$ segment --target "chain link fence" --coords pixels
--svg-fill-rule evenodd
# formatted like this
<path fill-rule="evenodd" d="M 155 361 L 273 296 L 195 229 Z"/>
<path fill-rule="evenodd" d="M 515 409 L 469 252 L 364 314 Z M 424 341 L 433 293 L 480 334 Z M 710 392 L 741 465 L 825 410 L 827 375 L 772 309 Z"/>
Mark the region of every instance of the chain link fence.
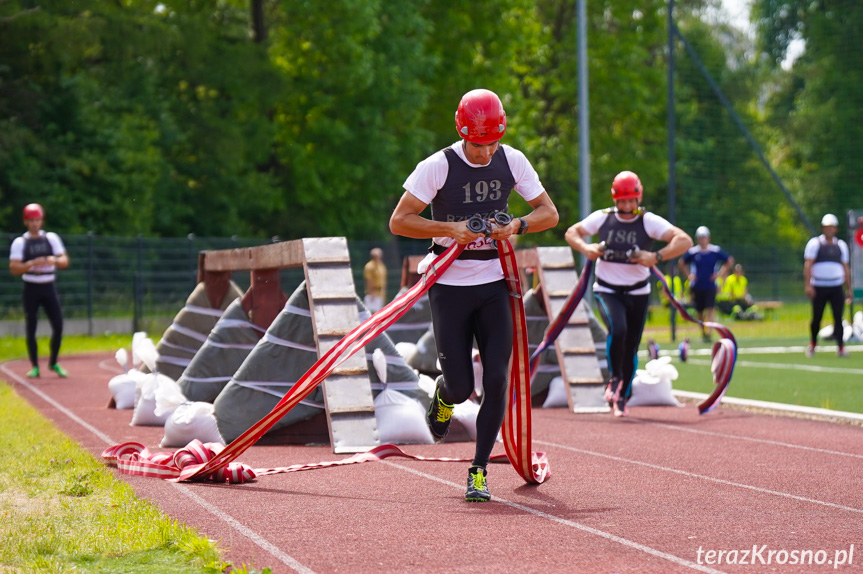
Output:
<path fill-rule="evenodd" d="M 200 251 L 251 247 L 278 241 L 232 237 L 207 238 L 190 235 L 185 238 L 114 237 L 88 234 L 62 236 L 70 258 L 70 267 L 58 273 L 57 283 L 63 307 L 67 333 L 95 335 L 105 331 L 130 332 L 141 330 L 158 333 L 166 328 L 197 284 L 198 255 Z M 757 300 L 799 301 L 804 299 L 802 280 L 802 245 L 799 253 L 785 253 L 776 248 L 750 245 L 721 245 L 745 267 L 751 295 Z M 362 297 L 364 291 L 362 270 L 373 247 L 381 247 L 385 254 L 384 261 L 388 268 L 387 299 L 391 301 L 401 286 L 403 261 L 406 256 L 425 254 L 429 241 L 393 238 L 388 242 L 348 241 L 357 294 Z M 8 273 L 0 273 L 0 334 L 19 334 L 23 328 L 23 313 L 21 301 L 21 279 Z M 303 270 L 299 268 L 281 271 L 279 284 L 288 296 L 304 278 Z M 244 291 L 250 282 L 249 272 L 236 272 L 231 278 Z M 9 247 L 16 235 L 8 235 L 5 249 L 8 264 Z M 47 321 L 40 320 L 40 329 L 47 327 Z"/>
<path fill-rule="evenodd" d="M 96 335 L 108 330 L 115 332 L 131 332 L 141 330 L 158 333 L 168 326 L 197 284 L 198 255 L 202 251 L 252 247 L 279 241 L 277 237 L 270 240 L 232 237 L 198 237 L 191 235 L 185 238 L 112 237 L 89 234 L 62 236 L 70 261 L 70 268 L 57 272 L 57 285 L 63 308 L 66 333 Z M 357 293 L 362 296 L 364 291 L 362 270 L 373 247 L 383 247 L 388 271 L 388 299 L 393 298 L 401 283 L 402 260 L 406 255 L 424 253 L 428 241 L 403 241 L 387 243 L 362 241 L 348 243 Z M 21 278 L 7 273 L 0 273 L 0 335 L 16 335 L 23 332 L 23 316 Z M 279 283 L 288 296 L 305 277 L 302 268 L 282 270 Z M 250 272 L 235 272 L 231 278 L 243 291 L 250 285 Z M 7 235 L 5 247 L 7 269 L 9 249 L 16 235 Z M 47 320 L 40 320 L 40 335 L 47 327 Z"/>

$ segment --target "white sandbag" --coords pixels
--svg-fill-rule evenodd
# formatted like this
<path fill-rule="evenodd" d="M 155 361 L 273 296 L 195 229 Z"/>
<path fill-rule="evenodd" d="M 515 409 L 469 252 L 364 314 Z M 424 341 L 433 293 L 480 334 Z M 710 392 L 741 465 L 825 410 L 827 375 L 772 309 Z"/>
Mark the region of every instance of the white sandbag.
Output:
<path fill-rule="evenodd" d="M 414 356 L 417 352 L 417 347 L 416 343 L 410 342 L 399 342 L 395 343 L 395 347 L 398 353 L 405 359 L 408 364 L 410 364 Z"/>
<path fill-rule="evenodd" d="M 131 409 L 135 407 L 136 399 L 136 390 L 138 382 L 146 375 L 136 369 L 132 369 L 125 373 L 114 377 L 108 382 L 109 390 L 113 398 L 116 409 Z"/>
<path fill-rule="evenodd" d="M 644 370 L 638 369 L 632 383 L 632 393 L 626 404 L 630 406 L 683 406 L 672 393 L 672 381 L 677 379 L 679 375 L 678 371 L 671 363 L 672 357 L 666 355 L 647 363 Z"/>
<path fill-rule="evenodd" d="M 818 338 L 824 340 L 833 340 L 834 325 L 830 324 L 822 328 L 818 333 Z M 843 319 L 843 342 L 847 342 L 854 333 L 852 325 L 848 321 Z"/>
<path fill-rule="evenodd" d="M 374 403 L 379 439 L 382 444 L 433 444 L 434 440 L 426 421 L 426 413 L 422 405 L 416 400 L 392 389 L 385 388 L 374 398 Z"/>
<path fill-rule="evenodd" d="M 385 384 L 387 381 L 387 369 L 388 371 L 387 359 L 382 349 L 378 348 L 372 352 L 372 363 L 376 373 L 381 382 Z"/>
<path fill-rule="evenodd" d="M 852 325 L 852 333 L 855 340 L 854 342 L 863 342 L 863 311 L 857 311 L 854 315 Z"/>
<path fill-rule="evenodd" d="M 160 374 L 155 394 L 155 398 L 156 406 L 153 412 L 158 416 L 165 414 L 170 415 L 177 408 L 189 400 L 185 397 L 176 381 L 164 375 Z"/>
<path fill-rule="evenodd" d="M 471 440 L 475 441 L 477 434 L 477 425 L 476 421 L 480 405 L 470 400 L 455 405 L 453 410 L 452 417 L 453 421 L 461 425 L 468 436 Z"/>
<path fill-rule="evenodd" d="M 165 423 L 165 433 L 160 443 L 160 447 L 184 447 L 193 440 L 197 439 L 204 443 L 216 443 L 225 444 L 224 440 L 220 435 L 214 413 L 214 404 L 197 401 L 183 403 L 176 407 L 168 417 Z"/>
<path fill-rule="evenodd" d="M 176 388 L 176 392 L 182 397 L 182 393 L 174 380 L 164 375 L 156 373 L 148 373 L 137 382 L 136 389 L 136 402 L 134 412 L 132 417 L 131 426 L 164 426 L 165 423 L 173 408 L 167 408 L 166 399 L 174 403 L 174 408 L 184 400 L 176 401 L 177 397 L 171 385 Z M 157 398 L 163 403 L 157 414 Z"/>
<path fill-rule="evenodd" d="M 115 358 L 120 366 L 123 368 L 124 373 L 128 373 L 129 369 L 128 358 L 128 353 L 125 347 L 117 350 L 115 354 Z"/>
<path fill-rule="evenodd" d="M 419 379 L 418 386 L 424 391 L 428 394 L 429 398 L 433 398 L 436 387 L 435 379 L 423 373 L 418 374 Z"/>
<path fill-rule="evenodd" d="M 144 332 L 138 332 L 133 335 L 132 348 L 133 362 L 136 369 L 142 363 L 149 372 L 154 372 L 158 358 L 158 354 L 155 346 L 151 338 L 147 337 Z"/>
<path fill-rule="evenodd" d="M 568 398 L 567 393 L 562 376 L 556 376 L 549 381 L 548 393 L 544 402 L 541 408 L 553 408 L 568 407 Z"/>
<path fill-rule="evenodd" d="M 131 345 L 132 355 L 132 363 L 130 367 L 138 368 L 142 365 L 142 360 L 137 351 L 140 349 L 141 342 L 147 337 L 146 332 L 134 332 Z"/>

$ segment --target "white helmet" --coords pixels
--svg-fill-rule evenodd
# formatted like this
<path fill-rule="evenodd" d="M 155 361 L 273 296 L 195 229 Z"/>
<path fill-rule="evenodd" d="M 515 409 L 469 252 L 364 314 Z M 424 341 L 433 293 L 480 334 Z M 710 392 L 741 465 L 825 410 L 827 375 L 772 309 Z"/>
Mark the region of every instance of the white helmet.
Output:
<path fill-rule="evenodd" d="M 695 236 L 696 234 L 696 238 L 706 237 L 710 237 L 711 235 L 709 229 L 705 226 L 699 226 L 696 231 Z"/>
<path fill-rule="evenodd" d="M 821 221 L 821 226 L 831 226 L 838 227 L 839 221 L 838 223 L 838 218 L 834 215 L 829 213 L 824 215 Z"/>

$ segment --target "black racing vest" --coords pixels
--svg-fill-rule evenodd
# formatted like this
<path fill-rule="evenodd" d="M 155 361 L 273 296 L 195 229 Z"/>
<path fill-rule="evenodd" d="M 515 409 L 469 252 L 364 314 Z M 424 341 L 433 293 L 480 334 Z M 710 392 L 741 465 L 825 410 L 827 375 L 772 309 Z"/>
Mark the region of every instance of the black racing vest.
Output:
<path fill-rule="evenodd" d="M 25 243 L 23 251 L 23 257 L 22 262 L 27 262 L 36 258 L 46 256 L 50 256 L 54 255 L 53 250 L 46 235 L 41 235 L 36 238 L 31 238 L 28 233 L 25 237 Z"/>
<path fill-rule="evenodd" d="M 488 165 L 480 167 L 472 167 L 464 162 L 452 148 L 445 149 L 444 153 L 448 163 L 448 174 L 445 183 L 438 191 L 431 203 L 431 215 L 433 220 L 450 222 L 463 221 L 477 214 L 486 219 L 491 218 L 496 211 L 508 212 L 508 197 L 515 185 L 515 181 L 502 146 L 499 146 Z"/>
<path fill-rule="evenodd" d="M 641 250 L 653 250 L 654 240 L 648 236 L 644 226 L 643 211 L 635 220 L 625 223 L 618 220 L 614 215 L 616 208 L 609 208 L 604 210 L 607 214 L 606 218 L 597 233 L 598 240 L 605 243 L 609 257 L 603 257 L 603 259 L 620 263 L 634 264 L 622 255 L 637 246 Z"/>
<path fill-rule="evenodd" d="M 841 263 L 841 251 L 838 242 L 829 244 L 823 242 L 819 242 L 819 249 L 814 262 L 816 263 L 825 262 L 832 262 Z"/>

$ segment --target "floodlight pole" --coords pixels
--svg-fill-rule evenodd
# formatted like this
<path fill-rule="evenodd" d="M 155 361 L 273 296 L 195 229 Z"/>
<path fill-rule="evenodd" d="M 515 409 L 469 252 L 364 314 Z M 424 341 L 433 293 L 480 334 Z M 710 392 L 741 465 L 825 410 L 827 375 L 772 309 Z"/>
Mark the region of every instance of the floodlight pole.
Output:
<path fill-rule="evenodd" d="M 577 27 L 578 35 L 577 50 L 578 72 L 578 112 L 579 134 L 579 166 L 581 219 L 586 218 L 591 213 L 589 144 L 589 120 L 587 51 L 586 0 L 577 0 Z M 586 257 L 582 254 L 582 263 L 586 262 Z"/>
<path fill-rule="evenodd" d="M 675 148 L 675 139 L 674 74 L 675 63 L 674 56 L 674 25 L 673 18 L 674 0 L 668 0 L 667 16 L 668 42 L 667 48 L 668 52 L 667 95 L 668 165 L 668 221 L 676 226 L 676 182 L 675 165 L 676 161 Z M 670 304 L 670 325 L 672 342 L 676 341 L 676 309 Z M 670 265 L 670 285 L 671 295 L 674 296 L 675 265 Z"/>

